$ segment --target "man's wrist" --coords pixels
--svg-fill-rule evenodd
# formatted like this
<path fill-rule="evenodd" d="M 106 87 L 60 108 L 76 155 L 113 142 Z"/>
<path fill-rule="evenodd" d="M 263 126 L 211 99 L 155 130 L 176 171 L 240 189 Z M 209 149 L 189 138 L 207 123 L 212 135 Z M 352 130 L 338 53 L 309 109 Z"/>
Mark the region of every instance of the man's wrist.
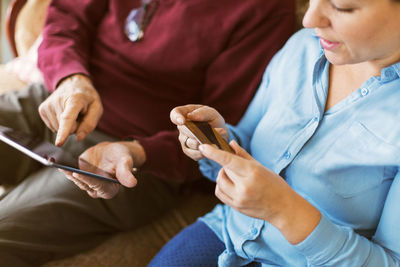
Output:
<path fill-rule="evenodd" d="M 122 144 L 126 146 L 129 150 L 131 154 L 132 158 L 134 162 L 134 167 L 140 167 L 145 163 L 146 159 L 146 154 L 144 149 L 140 142 L 136 140 L 131 140 L 133 141 L 127 141 L 119 142 Z"/>
<path fill-rule="evenodd" d="M 90 77 L 84 74 L 80 73 L 74 73 L 76 74 L 72 74 L 61 79 L 57 84 L 56 88 L 67 82 L 75 84 L 76 83 L 87 83 L 93 86 Z"/>

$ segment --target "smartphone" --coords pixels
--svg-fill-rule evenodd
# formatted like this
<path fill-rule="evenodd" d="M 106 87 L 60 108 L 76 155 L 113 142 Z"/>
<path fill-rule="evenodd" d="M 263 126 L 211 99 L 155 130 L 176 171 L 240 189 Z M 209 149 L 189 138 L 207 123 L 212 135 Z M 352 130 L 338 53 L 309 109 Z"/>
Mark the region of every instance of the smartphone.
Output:
<path fill-rule="evenodd" d="M 231 153 L 235 154 L 235 152 L 225 140 L 209 123 L 205 122 L 194 121 L 186 120 L 185 124 L 184 125 L 190 132 L 191 133 L 193 138 L 197 140 L 200 144 L 213 144 L 217 146 L 218 148 Z"/>
<path fill-rule="evenodd" d="M 36 136 L 28 134 L 0 125 L 0 140 L 35 160 L 46 166 L 58 168 L 73 172 L 79 173 L 85 175 L 110 182 L 120 184 L 114 175 L 102 170 L 86 161 L 82 159 L 78 159 L 68 152 L 59 147 Z"/>

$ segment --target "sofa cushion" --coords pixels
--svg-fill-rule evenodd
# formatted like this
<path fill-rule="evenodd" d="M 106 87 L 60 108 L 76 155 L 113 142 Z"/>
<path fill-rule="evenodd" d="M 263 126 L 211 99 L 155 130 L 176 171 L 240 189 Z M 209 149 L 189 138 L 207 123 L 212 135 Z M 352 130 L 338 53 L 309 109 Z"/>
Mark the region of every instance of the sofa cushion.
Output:
<path fill-rule="evenodd" d="M 7 70 L 6 69 L 4 65 L 0 65 L 0 94 L 4 93 L 11 90 L 16 90 L 22 88 L 26 86 L 26 83 L 19 78 L 16 74 Z"/>
<path fill-rule="evenodd" d="M 5 66 L 5 70 L 12 74 L 17 76 L 19 80 L 23 81 L 25 84 L 38 83 L 43 83 L 43 77 L 37 66 L 38 52 L 38 48 L 42 40 L 41 35 L 37 39 L 29 49 L 26 54 L 20 56 L 15 58 L 9 62 Z"/>
<path fill-rule="evenodd" d="M 105 266 L 110 267 L 114 266 L 123 267 L 142 267 L 147 265 L 158 251 L 162 248 L 162 246 L 182 229 L 195 221 L 197 217 L 205 214 L 213 208 L 219 202 L 212 193 L 213 190 L 208 189 L 203 191 L 197 190 L 184 195 L 176 208 L 172 210 L 157 220 L 141 228 L 126 232 L 118 233 L 92 250 L 64 259 L 47 263 L 42 267 L 71 267 L 75 266 L 86 267 L 100 267 Z"/>
<path fill-rule="evenodd" d="M 15 35 L 14 37 L 18 54 L 18 55 L 22 56 L 27 54 L 32 45 L 34 44 L 41 32 L 43 27 L 46 15 L 47 7 L 51 0 L 27 0 L 26 4 L 22 8 L 17 18 L 15 28 Z"/>

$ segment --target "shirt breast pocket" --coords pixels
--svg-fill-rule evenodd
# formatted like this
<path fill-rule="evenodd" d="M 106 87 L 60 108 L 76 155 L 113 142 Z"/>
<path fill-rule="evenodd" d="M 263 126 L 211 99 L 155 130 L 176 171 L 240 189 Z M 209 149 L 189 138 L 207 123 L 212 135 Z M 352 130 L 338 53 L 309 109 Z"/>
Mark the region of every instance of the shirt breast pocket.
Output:
<path fill-rule="evenodd" d="M 365 193 L 369 194 L 381 185 L 385 179 L 393 178 L 397 170 L 396 164 L 400 156 L 400 150 L 396 147 L 387 143 L 376 135 L 360 122 L 355 122 L 343 133 L 327 148 L 325 152 L 319 159 L 314 166 L 313 171 L 321 181 L 328 189 L 345 198 L 353 197 Z"/>

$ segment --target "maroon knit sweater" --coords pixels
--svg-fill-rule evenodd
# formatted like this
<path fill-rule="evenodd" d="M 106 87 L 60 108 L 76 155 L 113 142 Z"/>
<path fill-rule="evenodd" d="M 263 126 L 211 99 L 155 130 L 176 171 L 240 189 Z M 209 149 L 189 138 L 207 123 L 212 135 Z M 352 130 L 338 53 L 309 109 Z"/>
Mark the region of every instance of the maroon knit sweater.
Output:
<path fill-rule="evenodd" d="M 178 181 L 190 180 L 200 176 L 196 163 L 182 153 L 178 140 L 175 126 L 170 122 L 169 115 L 171 109 L 179 105 L 199 103 L 214 107 L 224 116 L 227 122 L 234 124 L 240 119 L 254 94 L 260 82 L 267 63 L 288 38 L 294 29 L 294 0 L 159 0 L 159 6 L 145 31 L 143 41 L 132 43 L 124 34 L 125 21 L 130 11 L 141 5 L 140 0 L 55 0 L 50 3 L 44 31 L 43 42 L 39 49 L 39 67 L 44 74 L 46 84 L 50 91 L 55 89 L 60 80 L 75 73 L 82 73 L 90 76 L 104 104 L 104 113 L 97 128 L 119 138 L 132 137 L 138 139 L 145 149 L 147 160 L 142 169 L 150 172 L 162 178 Z"/>

